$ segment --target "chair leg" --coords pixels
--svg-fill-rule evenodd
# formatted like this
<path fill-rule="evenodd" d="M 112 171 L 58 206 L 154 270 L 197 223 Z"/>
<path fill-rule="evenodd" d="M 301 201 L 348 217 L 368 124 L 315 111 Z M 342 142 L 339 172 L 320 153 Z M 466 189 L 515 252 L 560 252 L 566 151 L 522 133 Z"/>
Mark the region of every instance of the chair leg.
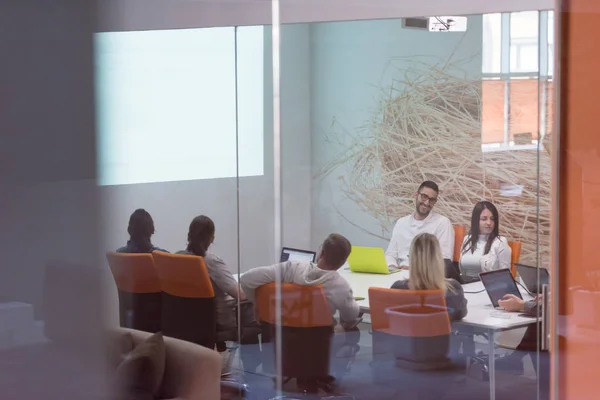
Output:
<path fill-rule="evenodd" d="M 477 367 L 480 368 L 480 374 L 478 374 L 477 378 L 483 381 L 489 381 L 488 358 L 485 356 L 479 355 L 471 358 L 469 363 L 468 368 L 469 369 Z"/>
<path fill-rule="evenodd" d="M 234 344 L 230 349 L 229 354 L 229 358 L 228 358 L 226 367 L 228 371 L 232 371 L 232 367 L 237 351 L 239 347 L 237 344 Z"/>

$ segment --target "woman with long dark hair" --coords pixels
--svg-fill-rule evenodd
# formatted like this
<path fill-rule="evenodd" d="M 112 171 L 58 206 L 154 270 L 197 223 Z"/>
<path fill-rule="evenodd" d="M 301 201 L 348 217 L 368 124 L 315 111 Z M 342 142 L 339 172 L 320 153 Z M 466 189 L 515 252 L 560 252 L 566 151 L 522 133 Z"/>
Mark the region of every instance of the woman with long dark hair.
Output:
<path fill-rule="evenodd" d="M 190 224 L 188 234 L 188 243 L 186 249 L 177 253 L 203 257 L 209 274 L 215 295 L 217 322 L 217 349 L 220 353 L 226 350 L 225 341 L 237 340 L 237 327 L 235 307 L 238 299 L 242 301 L 247 299 L 244 293 L 240 288 L 224 260 L 208 251 L 215 238 L 215 225 L 211 218 L 201 215 L 194 218 Z M 256 349 L 258 341 L 258 333 L 244 328 L 244 334 L 241 340 L 242 344 L 255 345 L 250 348 L 244 348 L 241 352 L 244 369 L 248 371 L 254 371 L 261 362 L 260 353 L 260 348 Z M 245 307 L 250 303 L 242 303 L 241 312 L 241 322 L 244 326 L 253 323 L 253 311 L 251 307 Z M 234 337 L 230 337 L 233 332 Z"/>
<path fill-rule="evenodd" d="M 506 238 L 499 235 L 499 214 L 497 209 L 490 201 L 481 201 L 475 205 L 472 213 L 471 226 L 469 233 L 465 238 L 462 246 L 460 262 L 461 273 L 467 276 L 476 277 L 482 272 L 511 267 L 511 251 Z"/>
<path fill-rule="evenodd" d="M 117 252 L 124 253 L 151 253 L 155 250 L 166 252 L 166 250 L 161 249 L 153 245 L 151 241 L 151 237 L 155 232 L 154 223 L 150 214 L 144 209 L 137 209 L 131 214 L 127 230 L 130 236 L 126 246 L 117 249 Z"/>
<path fill-rule="evenodd" d="M 204 258 L 213 287 L 217 303 L 217 311 L 226 301 L 226 297 L 230 296 L 236 299 L 245 300 L 245 294 L 239 289 L 238 284 L 224 261 L 219 257 L 207 251 L 215 240 L 215 224 L 209 217 L 202 215 L 194 218 L 190 224 L 188 234 L 188 244 L 186 250 L 180 251 L 179 254 L 186 254 L 200 256 Z M 221 315 L 221 320 L 219 320 L 219 311 L 217 323 L 218 328 L 227 329 L 225 328 L 235 327 L 235 316 L 228 314 L 226 320 L 224 315 Z M 230 305 L 226 306 L 229 310 Z"/>
<path fill-rule="evenodd" d="M 237 282 L 223 259 L 208 251 L 214 240 L 216 231 L 214 222 L 207 216 L 201 215 L 194 218 L 190 224 L 187 239 L 188 243 L 186 249 L 177 253 L 199 256 L 203 257 L 214 289 L 217 308 L 217 331 L 224 331 L 235 329 L 236 325 L 236 321 L 235 314 L 231 311 L 236 302 L 231 300 L 231 298 L 236 299 L 245 300 L 245 295 L 239 288 Z"/>
<path fill-rule="evenodd" d="M 216 231 L 214 222 L 208 216 L 200 215 L 202 216 L 195 217 L 190 224 L 188 234 L 188 244 L 186 250 L 188 253 L 202 257 L 206 257 L 208 249 L 214 241 Z"/>

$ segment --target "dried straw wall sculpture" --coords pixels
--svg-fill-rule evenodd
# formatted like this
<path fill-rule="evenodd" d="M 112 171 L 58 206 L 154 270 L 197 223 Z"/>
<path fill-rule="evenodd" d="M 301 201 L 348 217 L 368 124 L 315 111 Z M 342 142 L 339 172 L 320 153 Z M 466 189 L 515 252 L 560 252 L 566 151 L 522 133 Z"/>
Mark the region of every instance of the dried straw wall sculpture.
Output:
<path fill-rule="evenodd" d="M 483 199 L 491 201 L 500 209 L 501 234 L 523 243 L 521 262 L 536 266 L 539 252 L 541 264 L 547 264 L 549 260 L 550 184 L 550 155 L 545 145 L 540 146 L 540 150 L 522 150 L 481 152 L 481 81 L 458 77 L 451 65 L 445 64 L 440 67 L 413 63 L 404 72 L 404 78 L 393 83 L 380 103 L 379 110 L 367 124 L 362 135 L 352 143 L 347 143 L 345 152 L 324 168 L 318 175 L 339 173 L 345 195 L 378 220 L 385 232 L 396 219 L 414 211 L 414 194 L 417 187 L 423 180 L 429 179 L 438 183 L 442 191 L 436 211 L 449 217 L 454 224 L 469 226 L 472 209 L 475 203 Z M 517 196 L 507 196 L 506 187 L 517 188 Z M 352 216 L 342 215 L 345 219 L 352 221 Z"/>

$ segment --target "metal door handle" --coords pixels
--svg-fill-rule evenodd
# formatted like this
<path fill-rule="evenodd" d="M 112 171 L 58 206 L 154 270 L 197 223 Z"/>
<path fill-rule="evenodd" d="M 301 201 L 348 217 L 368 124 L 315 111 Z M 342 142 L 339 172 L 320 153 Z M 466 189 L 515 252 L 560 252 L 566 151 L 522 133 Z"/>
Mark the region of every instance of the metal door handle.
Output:
<path fill-rule="evenodd" d="M 550 315 L 549 308 L 549 285 L 545 283 L 542 287 L 542 305 L 541 338 L 541 350 L 544 351 L 548 350 L 549 344 L 549 329 L 550 323 L 549 319 Z"/>

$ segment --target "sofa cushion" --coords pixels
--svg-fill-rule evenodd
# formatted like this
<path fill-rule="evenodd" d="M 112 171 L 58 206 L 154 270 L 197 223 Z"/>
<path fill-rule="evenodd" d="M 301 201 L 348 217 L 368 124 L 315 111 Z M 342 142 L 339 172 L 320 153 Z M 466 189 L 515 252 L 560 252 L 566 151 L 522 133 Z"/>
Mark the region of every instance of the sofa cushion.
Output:
<path fill-rule="evenodd" d="M 113 374 L 129 353 L 133 350 L 135 346 L 133 338 L 130 332 L 108 332 L 107 348 L 108 364 L 109 369 Z"/>
<path fill-rule="evenodd" d="M 165 369 L 166 350 L 162 333 L 159 332 L 149 337 L 145 340 L 137 345 L 124 359 L 117 369 L 116 374 L 116 380 L 119 399 L 126 400 L 143 400 L 156 398 L 162 385 Z"/>

